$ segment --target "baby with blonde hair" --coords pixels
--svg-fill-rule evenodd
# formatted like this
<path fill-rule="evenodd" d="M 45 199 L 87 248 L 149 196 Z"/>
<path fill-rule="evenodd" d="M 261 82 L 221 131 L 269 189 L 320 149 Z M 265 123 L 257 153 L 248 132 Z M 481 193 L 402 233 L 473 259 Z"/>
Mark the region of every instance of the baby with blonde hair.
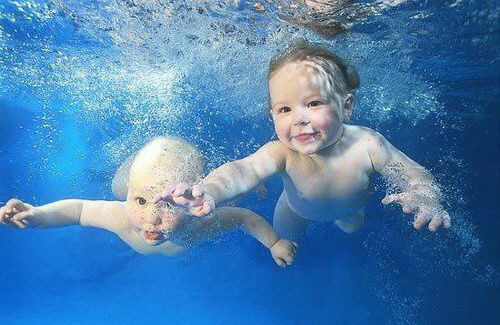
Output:
<path fill-rule="evenodd" d="M 181 182 L 194 182 L 203 175 L 204 166 L 202 157 L 199 151 L 184 140 L 170 137 L 160 137 L 151 141 L 133 157 L 120 167 L 113 181 L 113 193 L 126 201 L 97 201 L 74 199 L 63 200 L 36 207 L 17 199 L 11 199 L 0 210 L 0 223 L 19 228 L 53 228 L 73 225 L 90 226 L 105 229 L 116 234 L 133 249 L 142 254 L 161 254 L 169 256 L 178 255 L 192 248 L 197 244 L 236 228 L 241 227 L 268 248 L 277 264 L 281 266 L 291 265 L 297 250 L 297 245 L 280 237 L 265 219 L 247 209 L 232 207 L 223 207 L 214 210 L 210 217 L 202 219 L 188 215 L 167 202 L 155 202 L 154 198 L 167 186 Z"/>
<path fill-rule="evenodd" d="M 345 232 L 357 231 L 364 223 L 364 207 L 369 197 L 369 180 L 372 173 L 379 172 L 393 185 L 397 185 L 398 193 L 389 193 L 382 200 L 383 204 L 398 203 L 405 213 L 412 213 L 415 217 L 413 225 L 417 230 L 428 224 L 429 231 L 434 231 L 443 226 L 448 229 L 451 224 L 449 214 L 443 209 L 440 189 L 431 174 L 425 169 L 396 148 L 377 132 L 366 127 L 347 124 L 353 112 L 355 93 L 360 81 L 356 70 L 337 55 L 323 46 L 301 41 L 293 45 L 286 51 L 271 60 L 268 74 L 270 110 L 278 140 L 269 142 L 248 157 L 228 163 L 216 169 L 195 186 L 183 183 L 165 190 L 157 199 L 169 202 L 184 209 L 189 213 L 200 216 L 210 213 L 216 205 L 248 191 L 269 177 L 278 173 L 282 175 L 284 188 L 275 209 L 273 226 L 283 237 L 296 238 L 304 233 L 310 221 L 332 221 Z"/>

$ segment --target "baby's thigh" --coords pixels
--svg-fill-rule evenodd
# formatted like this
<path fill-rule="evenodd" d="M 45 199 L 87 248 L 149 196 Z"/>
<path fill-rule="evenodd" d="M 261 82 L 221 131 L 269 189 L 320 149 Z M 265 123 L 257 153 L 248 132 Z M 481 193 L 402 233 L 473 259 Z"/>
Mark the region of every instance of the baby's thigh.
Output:
<path fill-rule="evenodd" d="M 305 234 L 306 231 L 309 224 L 309 220 L 303 218 L 293 211 L 290 207 L 287 200 L 285 193 L 283 192 L 280 197 L 277 203 L 275 208 L 273 222 L 273 226 L 278 233 L 279 233 L 281 237 L 288 239 L 296 240 Z"/>

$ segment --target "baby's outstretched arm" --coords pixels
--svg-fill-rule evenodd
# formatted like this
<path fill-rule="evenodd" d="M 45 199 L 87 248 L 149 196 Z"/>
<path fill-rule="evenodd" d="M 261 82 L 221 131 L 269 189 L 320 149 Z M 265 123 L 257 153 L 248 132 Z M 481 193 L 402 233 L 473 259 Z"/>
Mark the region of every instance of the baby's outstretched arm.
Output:
<path fill-rule="evenodd" d="M 278 234 L 266 220 L 257 214 L 246 208 L 226 207 L 215 210 L 212 217 L 206 220 L 201 224 L 199 232 L 203 239 L 208 239 L 220 234 L 234 229 L 240 227 L 269 249 L 276 263 L 281 266 L 291 265 L 296 254 L 298 247 L 297 243 L 280 238 Z"/>
<path fill-rule="evenodd" d="M 227 163 L 214 170 L 197 185 L 193 186 L 182 183 L 167 189 L 161 195 L 157 197 L 157 200 L 167 200 L 182 207 L 186 208 L 187 212 L 196 216 L 204 216 L 212 212 L 216 205 L 220 203 L 231 199 L 241 194 L 247 193 L 264 180 L 270 176 L 283 169 L 285 164 L 285 150 L 283 145 L 277 141 L 266 144 L 253 154 L 242 159 Z"/>
<path fill-rule="evenodd" d="M 451 226 L 450 217 L 441 204 L 442 196 L 439 186 L 430 172 L 412 160 L 392 145 L 382 136 L 374 131 L 371 131 L 369 139 L 369 154 L 374 169 L 379 172 L 394 186 L 403 191 L 396 194 L 390 194 L 383 198 L 382 203 L 385 204 L 396 203 L 400 205 L 405 213 L 410 213 L 415 215 L 415 219 L 413 225 L 418 230 L 428 223 L 428 227 L 430 231 L 436 231 L 439 227 L 443 226 L 448 229 Z"/>
<path fill-rule="evenodd" d="M 0 223 L 6 224 L 18 228 L 52 228 L 61 227 L 78 224 L 80 217 L 83 205 L 82 201 L 73 199 L 59 201 L 38 207 L 33 206 L 18 199 L 10 199 L 4 206 L 0 208 Z"/>
<path fill-rule="evenodd" d="M 117 220 L 112 218 L 114 210 L 118 209 L 121 202 L 103 201 L 91 201 L 76 199 L 70 199 L 62 200 L 36 207 L 17 199 L 10 199 L 4 206 L 0 208 L 0 224 L 4 224 L 23 229 L 26 228 L 54 228 L 74 225 L 93 226 L 113 231 Z"/>

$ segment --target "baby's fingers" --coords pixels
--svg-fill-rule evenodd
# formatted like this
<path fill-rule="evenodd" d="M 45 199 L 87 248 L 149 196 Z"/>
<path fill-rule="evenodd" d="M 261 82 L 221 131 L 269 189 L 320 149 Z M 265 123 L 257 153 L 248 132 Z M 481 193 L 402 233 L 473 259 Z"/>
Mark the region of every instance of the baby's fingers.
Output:
<path fill-rule="evenodd" d="M 21 200 L 17 199 L 13 198 L 15 199 L 11 199 L 6 203 L 5 208 L 6 213 L 16 213 L 25 210 L 25 205 Z"/>
<path fill-rule="evenodd" d="M 430 224 L 429 222 L 428 229 L 432 232 L 433 232 L 437 231 L 440 226 L 442 225 L 443 221 L 442 217 L 438 215 L 432 218 Z"/>
<path fill-rule="evenodd" d="M 285 254 L 282 259 L 286 262 L 287 265 L 292 265 L 294 258 L 294 254 L 292 253 L 287 253 L 289 254 Z"/>
<path fill-rule="evenodd" d="M 190 214 L 191 214 L 197 217 L 203 217 L 207 215 L 207 214 L 204 213 L 204 209 L 203 206 L 199 206 L 191 208 Z"/>
<path fill-rule="evenodd" d="M 408 198 L 408 193 L 400 193 L 398 194 L 391 194 L 384 197 L 381 202 L 385 205 L 395 202 L 398 203 L 400 203 L 404 201 Z"/>
<path fill-rule="evenodd" d="M 12 219 L 12 222 L 18 222 L 24 226 L 23 228 L 28 227 L 35 227 L 37 223 L 36 224 L 36 219 L 34 215 L 33 211 L 25 211 L 15 215 Z"/>
<path fill-rule="evenodd" d="M 414 202 L 409 200 L 410 201 L 408 201 L 401 203 L 402 208 L 403 212 L 408 214 L 409 213 L 416 213 L 418 209 L 418 207 L 417 203 Z"/>
<path fill-rule="evenodd" d="M 202 208 L 202 212 L 206 215 L 210 214 L 214 209 L 214 205 L 213 202 L 206 201 L 205 203 L 204 201 Z"/>
<path fill-rule="evenodd" d="M 173 186 L 169 186 L 160 194 L 156 196 L 153 202 L 155 204 L 162 200 L 166 201 L 167 200 L 171 199 L 173 194 L 174 188 Z"/>
<path fill-rule="evenodd" d="M 5 206 L 1 208 L 0 209 L 0 223 L 18 228 L 25 228 L 24 224 L 21 222 L 12 219 L 15 215 L 15 213 L 11 212 L 12 213 L 7 213 L 7 207 Z"/>
<path fill-rule="evenodd" d="M 189 191 L 191 187 L 188 184 L 184 183 L 180 183 L 178 184 L 177 184 L 173 192 L 173 195 L 174 197 L 185 196 L 190 194 Z"/>
<path fill-rule="evenodd" d="M 170 198 L 170 202 L 173 203 L 178 206 L 185 207 L 189 206 L 189 205 L 192 201 L 188 199 L 183 196 L 174 196 Z"/>
<path fill-rule="evenodd" d="M 11 226 L 12 224 L 13 226 L 21 229 L 25 229 L 27 227 L 26 222 L 23 221 L 25 220 L 19 221 L 12 220 L 11 222 Z"/>
<path fill-rule="evenodd" d="M 295 254 L 297 252 L 299 247 L 297 243 L 292 241 L 293 248 L 292 248 Z"/>
<path fill-rule="evenodd" d="M 274 258 L 276 263 L 277 263 L 277 265 L 281 267 L 285 267 L 286 266 L 286 262 L 283 259 L 279 258 L 275 257 L 277 258 Z"/>
<path fill-rule="evenodd" d="M 205 192 L 205 188 L 203 186 L 199 185 L 194 185 L 192 188 L 192 193 L 193 197 L 198 198 L 202 197 L 203 196 Z"/>
<path fill-rule="evenodd" d="M 443 220 L 443 224 L 444 228 L 449 229 L 451 226 L 451 219 L 449 215 L 446 211 L 443 211 L 443 216 L 442 214 Z"/>
<path fill-rule="evenodd" d="M 27 227 L 26 222 L 24 219 L 18 220 L 14 218 L 18 215 L 15 216 L 6 221 L 6 224 L 8 224 L 13 227 L 23 229 Z"/>
<path fill-rule="evenodd" d="M 433 232 L 437 231 L 439 227 L 443 226 L 444 228 L 448 229 L 451 227 L 451 223 L 449 215 L 446 211 L 442 211 L 437 214 L 437 215 L 433 217 L 429 225 L 429 230 Z"/>
<path fill-rule="evenodd" d="M 422 228 L 429 220 L 429 219 L 426 213 L 422 212 L 420 212 L 416 214 L 416 217 L 413 224 L 414 228 L 418 230 Z"/>

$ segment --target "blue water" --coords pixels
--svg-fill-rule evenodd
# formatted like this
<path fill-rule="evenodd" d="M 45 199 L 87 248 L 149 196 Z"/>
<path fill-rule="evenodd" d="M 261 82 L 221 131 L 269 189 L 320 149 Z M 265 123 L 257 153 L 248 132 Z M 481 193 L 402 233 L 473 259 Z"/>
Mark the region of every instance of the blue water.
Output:
<path fill-rule="evenodd" d="M 277 6 L 268 3 L 265 12 L 256 12 L 244 1 L 36 1 L 0 1 L 0 205 L 13 196 L 38 205 L 64 198 L 113 199 L 109 184 L 119 163 L 155 135 L 170 134 L 181 136 L 203 149 L 209 169 L 248 154 L 273 137 L 272 125 L 266 112 L 266 71 L 268 59 L 293 38 L 302 37 L 326 43 L 358 67 L 362 82 L 352 122 L 374 128 L 386 136 L 393 144 L 432 171 L 445 190 L 448 210 L 453 217 L 453 229 L 434 233 L 413 230 L 409 218 L 397 209 L 381 206 L 385 183 L 374 176 L 372 201 L 368 202 L 366 227 L 354 234 L 344 234 L 331 224 L 312 224 L 292 268 L 278 269 L 265 247 L 241 232 L 230 233 L 179 258 L 139 256 L 114 235 L 98 229 L 72 227 L 47 230 L 21 230 L 0 227 L 0 322 L 6 324 L 68 324 L 157 322 L 176 323 L 323 324 L 342 323 L 415 323 L 498 324 L 500 320 L 499 270 L 500 266 L 499 176 L 500 152 L 498 40 L 498 4 L 494 1 L 402 1 L 377 15 L 353 23 L 350 31 L 330 41 L 302 26 L 293 26 L 279 19 Z M 263 202 L 252 195 L 242 204 L 270 219 L 282 186 L 279 177 L 266 182 L 270 194 Z"/>

